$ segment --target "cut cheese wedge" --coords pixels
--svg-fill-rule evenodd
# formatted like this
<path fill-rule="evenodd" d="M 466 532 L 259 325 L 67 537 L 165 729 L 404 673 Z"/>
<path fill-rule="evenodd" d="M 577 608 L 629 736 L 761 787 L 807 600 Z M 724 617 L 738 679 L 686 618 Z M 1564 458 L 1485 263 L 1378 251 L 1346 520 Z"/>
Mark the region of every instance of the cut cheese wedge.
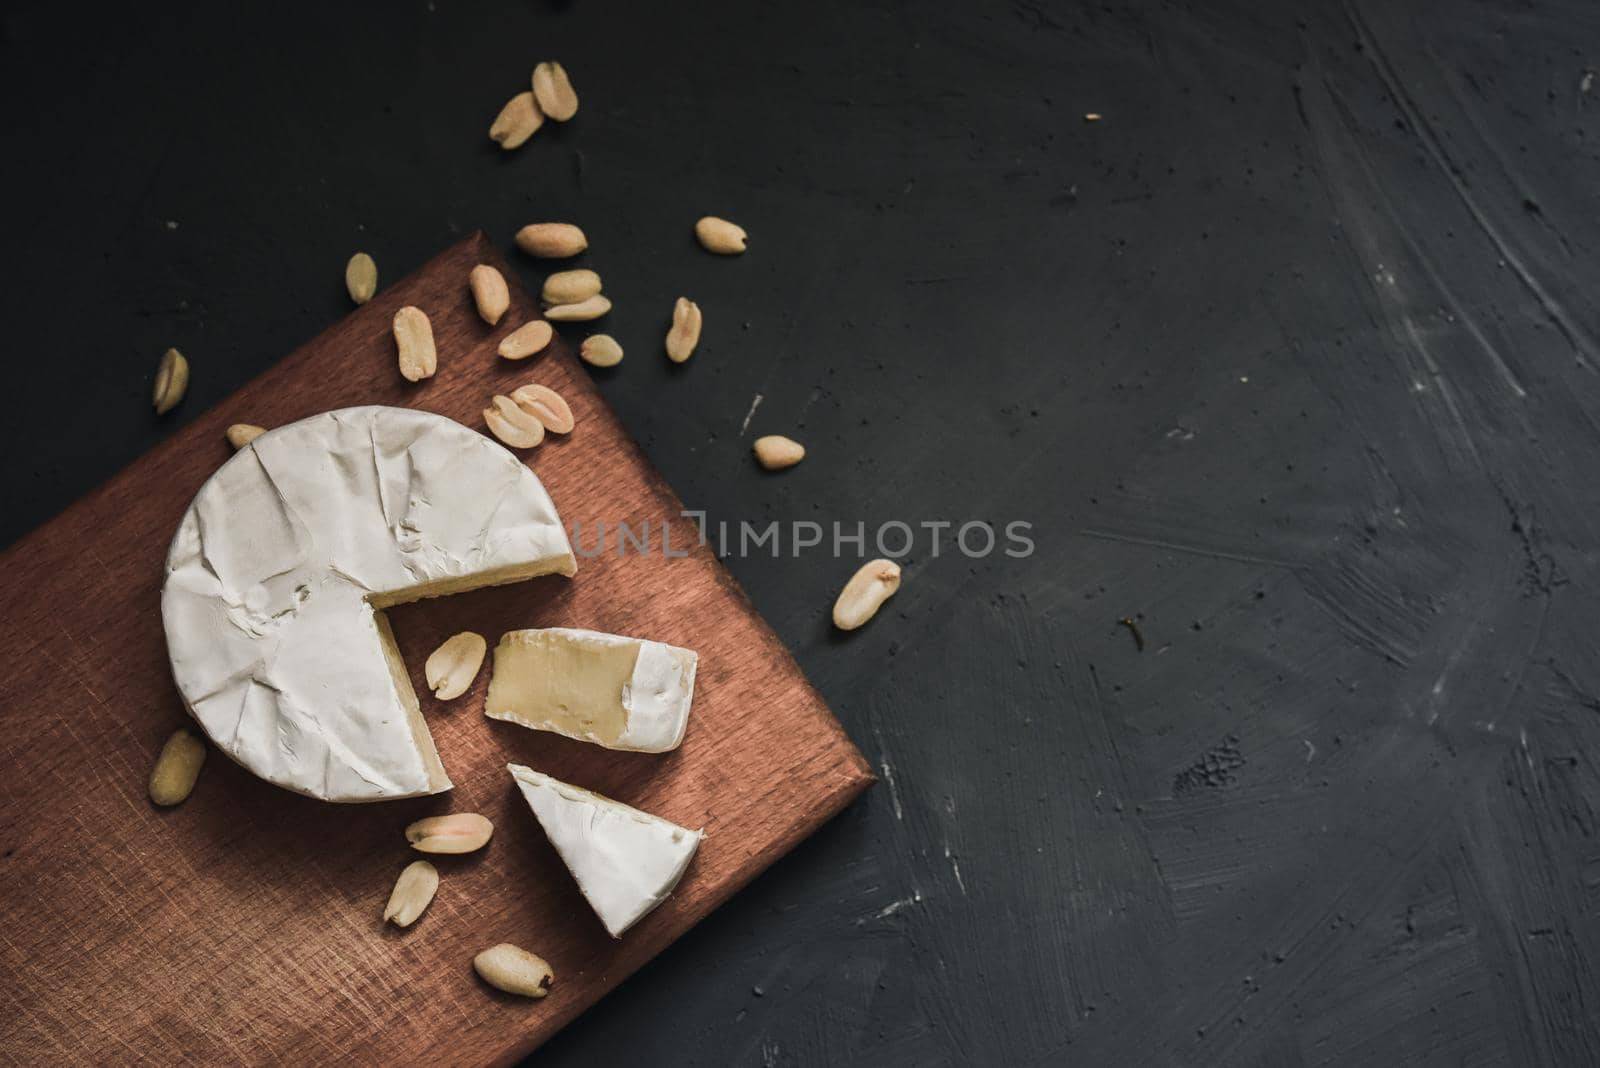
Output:
<path fill-rule="evenodd" d="M 554 779 L 524 766 L 513 764 L 507 766 L 545 832 L 571 872 L 584 896 L 612 936 L 617 938 L 669 896 L 682 877 L 703 836 L 701 831 L 689 830 L 616 801 Z"/>
<path fill-rule="evenodd" d="M 677 748 L 683 739 L 691 706 L 698 656 L 692 651 L 656 642 L 577 629 L 553 628 L 508 631 L 497 645 L 485 709 L 489 717 L 623 751 L 662 752 Z"/>
<path fill-rule="evenodd" d="M 510 453 L 478 433 L 436 414 L 375 406 L 332 411 L 266 432 L 241 449 L 205 483 L 182 519 L 167 558 L 162 609 L 173 674 L 185 704 L 218 747 L 252 772 L 287 789 L 333 802 L 372 801 L 437 793 L 450 788 L 381 608 L 399 603 L 552 573 L 572 575 L 577 565 L 558 514 L 538 478 Z"/>

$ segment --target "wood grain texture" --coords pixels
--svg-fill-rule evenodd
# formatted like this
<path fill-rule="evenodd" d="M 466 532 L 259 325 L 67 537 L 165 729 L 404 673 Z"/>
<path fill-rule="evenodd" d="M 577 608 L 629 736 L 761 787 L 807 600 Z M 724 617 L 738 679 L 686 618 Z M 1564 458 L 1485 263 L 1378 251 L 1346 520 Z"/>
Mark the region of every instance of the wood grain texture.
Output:
<path fill-rule="evenodd" d="M 0 1053 L 15 1063 L 229 1062 L 506 1063 L 529 1051 L 621 981 L 847 803 L 872 781 L 868 767 L 781 644 L 762 622 L 601 399 L 585 370 L 560 340 L 543 356 L 515 363 L 495 358 L 497 339 L 539 313 L 520 288 L 499 327 L 488 328 L 473 312 L 466 275 L 477 262 L 505 265 L 480 233 L 450 248 L 157 447 L 5 553 L 0 622 L 7 667 L 0 679 L 0 899 L 5 907 L 0 952 Z M 389 616 L 455 790 L 437 797 L 354 807 L 316 802 L 266 784 L 213 751 L 193 796 L 179 808 L 160 812 L 146 799 L 147 772 L 165 737 L 186 719 L 169 673 L 158 605 L 165 547 L 194 491 L 230 453 L 222 432 L 233 421 L 273 426 L 332 408 L 371 402 L 427 409 L 479 428 L 487 397 L 533 380 L 555 387 L 571 402 L 578 429 L 527 454 L 585 553 L 603 521 L 609 550 L 581 561 L 575 579 L 549 578 L 392 609 Z M 569 625 L 644 636 L 696 649 L 702 655 L 694 711 L 683 748 L 663 756 L 615 753 L 487 720 L 481 713 L 488 672 L 458 701 L 433 702 L 421 677 L 425 655 L 453 631 L 473 628 L 494 642 L 506 628 Z M 706 840 L 676 894 L 619 942 L 607 937 L 503 770 L 518 761 L 692 827 L 706 827 Z M 379 922 L 394 877 L 414 857 L 400 831 L 423 814 L 482 811 L 498 828 L 489 848 L 476 856 L 435 858 L 443 880 L 432 908 L 406 933 Z M 493 992 L 472 975 L 471 955 L 501 940 L 544 954 L 558 974 L 552 995 L 535 1004 Z M 440 351 L 438 375 L 415 386 L 399 378 L 389 323 L 405 303 L 430 314 Z M 649 529 L 653 552 L 618 557 L 613 529 Z"/>

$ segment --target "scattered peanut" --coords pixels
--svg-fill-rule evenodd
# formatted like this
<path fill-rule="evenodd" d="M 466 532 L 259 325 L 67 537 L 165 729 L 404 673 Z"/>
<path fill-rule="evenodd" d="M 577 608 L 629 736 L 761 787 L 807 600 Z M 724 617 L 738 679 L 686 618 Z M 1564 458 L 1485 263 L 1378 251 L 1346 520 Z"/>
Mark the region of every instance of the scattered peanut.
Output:
<path fill-rule="evenodd" d="M 504 992 L 536 999 L 545 997 L 553 981 L 553 972 L 546 961 L 534 954 L 508 943 L 501 943 L 477 954 L 473 960 L 474 969 L 484 981 Z"/>
<path fill-rule="evenodd" d="M 378 277 L 376 265 L 372 257 L 364 252 L 356 252 L 348 261 L 345 270 L 345 282 L 347 290 L 353 302 L 358 305 L 366 304 L 376 292 Z"/>
<path fill-rule="evenodd" d="M 187 727 L 176 730 L 165 742 L 150 775 L 148 786 L 149 797 L 157 806 L 167 807 L 177 805 L 188 797 L 194 786 L 206 756 L 206 746 L 197 733 Z"/>
<path fill-rule="evenodd" d="M 157 415 L 164 415 L 178 404 L 184 397 L 189 379 L 189 366 L 185 357 L 175 348 L 168 348 L 159 362 L 151 397 Z"/>
<path fill-rule="evenodd" d="M 504 106 L 494 120 L 489 131 L 489 137 L 506 150 L 518 148 L 536 133 L 545 120 L 531 92 L 522 92 L 511 98 Z"/>
<path fill-rule="evenodd" d="M 546 309 L 545 318 L 556 321 L 588 321 L 599 318 L 609 313 L 612 307 L 610 300 L 600 293 L 579 302 L 552 306 Z"/>
<path fill-rule="evenodd" d="M 561 395 L 549 387 L 537 384 L 531 384 L 520 387 L 511 394 L 511 398 L 516 405 L 539 420 L 549 432 L 562 435 L 569 433 L 575 427 L 575 420 L 569 405 Z"/>
<path fill-rule="evenodd" d="M 553 338 L 554 332 L 548 321 L 540 319 L 528 322 L 503 338 L 500 343 L 497 350 L 501 357 L 515 360 L 525 358 L 546 348 Z"/>
<path fill-rule="evenodd" d="M 743 228 L 727 220 L 713 216 L 705 216 L 698 220 L 695 226 L 696 237 L 703 248 L 714 253 L 724 255 L 738 255 L 746 250 L 747 233 Z"/>
<path fill-rule="evenodd" d="M 535 415 L 525 410 L 510 398 L 502 395 L 494 395 L 490 407 L 483 411 L 485 421 L 491 432 L 503 443 L 512 448 L 530 448 L 538 446 L 545 436 L 545 428 Z"/>
<path fill-rule="evenodd" d="M 587 249 L 587 240 L 582 230 L 572 223 L 531 223 L 522 227 L 515 236 L 515 242 L 523 252 L 539 258 L 569 258 Z"/>
<path fill-rule="evenodd" d="M 478 633 L 463 631 L 446 640 L 428 658 L 425 664 L 425 679 L 438 700 L 452 700 L 465 692 L 478 674 L 486 655 L 486 640 Z"/>
<path fill-rule="evenodd" d="M 578 110 L 578 97 L 563 66 L 559 62 L 548 61 L 537 64 L 533 72 L 531 82 L 533 93 L 539 108 L 552 120 L 562 122 L 570 120 Z"/>
<path fill-rule="evenodd" d="M 400 372 L 408 381 L 415 382 L 431 377 L 437 370 L 437 354 L 431 324 L 426 314 L 414 306 L 405 306 L 395 313 L 392 328 L 397 347 Z"/>
<path fill-rule="evenodd" d="M 265 432 L 264 428 L 250 424 L 237 423 L 229 426 L 225 432 L 228 443 L 236 450 L 243 448 Z"/>
<path fill-rule="evenodd" d="M 762 467 L 768 470 L 781 470 L 796 465 L 805 457 L 805 449 L 801 444 L 785 436 L 779 435 L 769 435 L 757 439 L 753 445 L 754 454 Z"/>
<path fill-rule="evenodd" d="M 580 357 L 592 366 L 603 368 L 613 367 L 622 361 L 624 353 L 619 343 L 609 335 L 597 334 L 584 339 L 580 347 Z"/>
<path fill-rule="evenodd" d="M 541 296 L 545 303 L 551 305 L 573 304 L 586 300 L 600 293 L 602 287 L 601 278 L 594 270 L 577 269 L 552 273 L 544 283 Z"/>
<path fill-rule="evenodd" d="M 492 822 L 477 813 L 456 813 L 447 815 L 425 818 L 414 822 L 405 828 L 405 837 L 416 851 L 433 854 L 465 854 L 481 848 L 490 840 L 493 830 Z"/>
<path fill-rule="evenodd" d="M 494 267 L 485 264 L 481 264 L 474 267 L 469 274 L 469 285 L 479 316 L 490 325 L 496 325 L 509 307 L 510 298 L 507 284 L 502 274 Z"/>
<path fill-rule="evenodd" d="M 862 566 L 845 585 L 834 605 L 832 616 L 834 625 L 841 630 L 853 630 L 865 624 L 898 589 L 901 581 L 901 569 L 895 562 L 885 559 L 876 559 Z"/>
<path fill-rule="evenodd" d="M 439 883 L 438 870 L 428 861 L 417 860 L 411 863 L 402 871 L 396 882 L 384 911 L 383 920 L 402 928 L 409 927 L 427 908 L 436 894 Z"/>
<path fill-rule="evenodd" d="M 686 298 L 681 297 L 675 302 L 672 326 L 666 337 L 665 347 L 668 356 L 673 362 L 680 363 L 687 361 L 693 353 L 700 336 L 702 325 L 702 316 L 698 305 Z"/>

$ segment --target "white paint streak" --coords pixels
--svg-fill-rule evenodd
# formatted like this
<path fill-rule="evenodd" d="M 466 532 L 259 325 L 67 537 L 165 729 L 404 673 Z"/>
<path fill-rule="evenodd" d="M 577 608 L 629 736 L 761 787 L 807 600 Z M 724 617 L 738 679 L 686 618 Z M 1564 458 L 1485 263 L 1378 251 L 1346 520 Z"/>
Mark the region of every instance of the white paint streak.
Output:
<path fill-rule="evenodd" d="M 742 423 L 740 432 L 741 436 L 747 432 L 752 419 L 757 409 L 764 399 L 762 394 L 757 393 L 754 397 L 749 409 Z"/>
<path fill-rule="evenodd" d="M 967 896 L 967 891 L 957 858 L 953 854 L 950 845 L 946 842 L 943 848 L 944 856 L 949 862 L 956 881 L 963 896 Z"/>
<path fill-rule="evenodd" d="M 1461 204 L 1499 253 L 1501 263 L 1510 267 L 1523 285 L 1538 301 L 1548 316 L 1582 355 L 1591 355 L 1597 348 L 1595 340 L 1530 270 L 1478 200 L 1464 170 L 1455 161 L 1434 129 L 1426 113 L 1417 105 L 1394 69 L 1385 49 L 1370 29 L 1361 13 L 1347 2 L 1346 12 L 1367 57 L 1388 89 L 1392 99 L 1407 120 L 1410 131 L 1448 181 Z M 1495 349 L 1487 350 L 1518 396 L 1526 396 Z M 1475 329 L 1474 336 L 1484 341 Z"/>
<path fill-rule="evenodd" d="M 920 904 L 923 899 L 919 891 L 915 891 L 908 897 L 892 901 L 877 912 L 876 919 L 885 919 L 912 905 Z"/>
<path fill-rule="evenodd" d="M 1306 762 L 1310 763 L 1315 755 L 1316 749 L 1313 743 L 1306 739 L 1302 739 L 1303 743 L 1307 748 Z"/>
<path fill-rule="evenodd" d="M 880 761 L 879 766 L 888 787 L 897 821 L 903 821 L 903 808 L 901 798 L 894 775 L 892 767 L 886 757 Z"/>

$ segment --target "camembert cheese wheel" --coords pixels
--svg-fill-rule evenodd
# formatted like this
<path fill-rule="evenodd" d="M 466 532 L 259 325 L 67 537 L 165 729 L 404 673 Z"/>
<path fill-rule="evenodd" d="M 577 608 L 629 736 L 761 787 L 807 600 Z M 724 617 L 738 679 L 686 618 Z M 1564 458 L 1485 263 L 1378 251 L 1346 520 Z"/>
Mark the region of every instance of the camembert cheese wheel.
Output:
<path fill-rule="evenodd" d="M 330 801 L 363 802 L 433 794 L 450 788 L 382 610 L 390 605 L 548 574 L 572 575 L 577 565 L 560 518 L 539 479 L 506 449 L 441 415 L 374 406 L 333 411 L 268 431 L 238 451 L 203 485 L 179 525 L 168 555 L 161 605 L 174 677 L 185 704 L 218 748 L 258 776 L 291 790 Z"/>

